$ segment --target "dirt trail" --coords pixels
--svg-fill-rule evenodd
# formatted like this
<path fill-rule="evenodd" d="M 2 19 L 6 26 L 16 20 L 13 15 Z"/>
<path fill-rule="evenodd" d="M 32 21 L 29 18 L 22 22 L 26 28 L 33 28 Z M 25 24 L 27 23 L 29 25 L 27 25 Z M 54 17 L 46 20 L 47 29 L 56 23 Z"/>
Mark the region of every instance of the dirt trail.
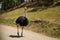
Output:
<path fill-rule="evenodd" d="M 17 35 L 16 32 L 17 31 L 16 28 L 10 27 L 11 26 L 0 25 L 0 40 L 59 40 L 59 39 L 48 37 L 41 34 L 35 33 L 30 31 L 24 30 L 24 37 L 10 37 L 12 34 L 12 36 L 16 36 Z M 19 29 L 19 32 L 21 32 L 21 29 Z"/>

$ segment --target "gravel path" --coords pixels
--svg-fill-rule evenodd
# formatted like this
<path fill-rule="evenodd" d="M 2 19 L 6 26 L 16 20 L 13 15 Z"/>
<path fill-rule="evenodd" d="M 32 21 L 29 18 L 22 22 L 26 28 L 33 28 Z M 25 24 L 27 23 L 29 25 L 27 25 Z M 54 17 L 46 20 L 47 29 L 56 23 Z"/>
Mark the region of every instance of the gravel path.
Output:
<path fill-rule="evenodd" d="M 30 31 L 24 30 L 24 36 L 22 37 L 16 37 L 17 34 L 16 33 L 17 30 L 15 30 L 17 29 L 10 26 L 0 25 L 0 40 L 59 40 L 59 39 L 48 37 L 41 34 L 35 33 Z M 21 29 L 19 29 L 19 32 L 21 32 Z"/>

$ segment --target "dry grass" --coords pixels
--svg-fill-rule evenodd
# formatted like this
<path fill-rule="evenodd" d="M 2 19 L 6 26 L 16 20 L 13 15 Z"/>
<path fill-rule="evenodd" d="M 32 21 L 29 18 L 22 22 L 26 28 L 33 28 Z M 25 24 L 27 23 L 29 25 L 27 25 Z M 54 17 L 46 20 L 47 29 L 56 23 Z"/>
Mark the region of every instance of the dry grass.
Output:
<path fill-rule="evenodd" d="M 30 23 L 28 26 L 28 27 L 25 28 L 31 30 L 35 32 L 42 33 L 49 36 L 60 38 L 60 6 L 56 6 L 58 7 L 48 8 L 43 10 L 39 8 L 38 10 L 30 11 L 27 12 L 27 18 L 29 19 Z M 22 16 L 24 16 L 25 12 L 24 8 L 20 8 L 13 11 L 9 12 L 7 12 L 5 13 L 0 15 L 0 24 L 13 25 L 15 25 L 15 19 L 16 21 L 17 17 Z M 35 20 L 41 20 L 43 22 L 36 23 L 33 21 L 37 21 Z M 32 21 L 34 22 L 31 22 Z"/>

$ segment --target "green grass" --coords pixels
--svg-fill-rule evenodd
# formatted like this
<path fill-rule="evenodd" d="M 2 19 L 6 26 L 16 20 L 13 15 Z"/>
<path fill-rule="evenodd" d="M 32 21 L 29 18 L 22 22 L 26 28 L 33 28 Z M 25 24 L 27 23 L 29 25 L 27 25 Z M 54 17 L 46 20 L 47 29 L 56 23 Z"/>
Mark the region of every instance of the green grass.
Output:
<path fill-rule="evenodd" d="M 44 34 L 45 35 L 53 37 L 60 38 L 60 6 L 56 6 L 58 7 L 46 8 L 48 9 L 42 9 L 40 8 L 36 10 L 36 9 L 33 11 L 28 11 L 27 14 L 27 18 L 28 18 L 30 22 L 28 26 L 27 25 L 26 29 L 31 30 L 35 32 Z M 15 24 L 16 19 L 20 16 L 24 16 L 25 13 L 23 12 L 26 11 L 22 8 L 20 8 L 13 11 L 4 13 L 5 14 L 0 14 L 0 24 L 9 25 L 14 26 Z M 36 22 L 33 21 L 38 21 L 39 20 L 43 22 L 34 23 Z"/>

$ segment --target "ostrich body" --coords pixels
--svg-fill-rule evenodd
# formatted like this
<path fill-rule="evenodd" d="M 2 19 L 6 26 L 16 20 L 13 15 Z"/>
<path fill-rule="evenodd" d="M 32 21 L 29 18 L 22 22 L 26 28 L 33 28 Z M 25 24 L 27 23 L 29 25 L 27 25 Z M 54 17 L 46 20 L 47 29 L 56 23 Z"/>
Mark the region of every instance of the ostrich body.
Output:
<path fill-rule="evenodd" d="M 26 17 L 22 16 L 18 17 L 18 19 L 16 20 L 16 24 L 19 24 L 21 26 L 27 26 L 28 24 L 28 19 Z"/>
<path fill-rule="evenodd" d="M 24 26 L 27 26 L 28 24 L 29 23 L 27 18 L 23 16 L 21 16 L 17 18 L 16 23 L 17 25 L 18 23 L 22 28 L 21 36 L 23 36 L 23 30 Z M 18 24 L 17 27 L 17 34 L 19 37 L 19 29 Z"/>

